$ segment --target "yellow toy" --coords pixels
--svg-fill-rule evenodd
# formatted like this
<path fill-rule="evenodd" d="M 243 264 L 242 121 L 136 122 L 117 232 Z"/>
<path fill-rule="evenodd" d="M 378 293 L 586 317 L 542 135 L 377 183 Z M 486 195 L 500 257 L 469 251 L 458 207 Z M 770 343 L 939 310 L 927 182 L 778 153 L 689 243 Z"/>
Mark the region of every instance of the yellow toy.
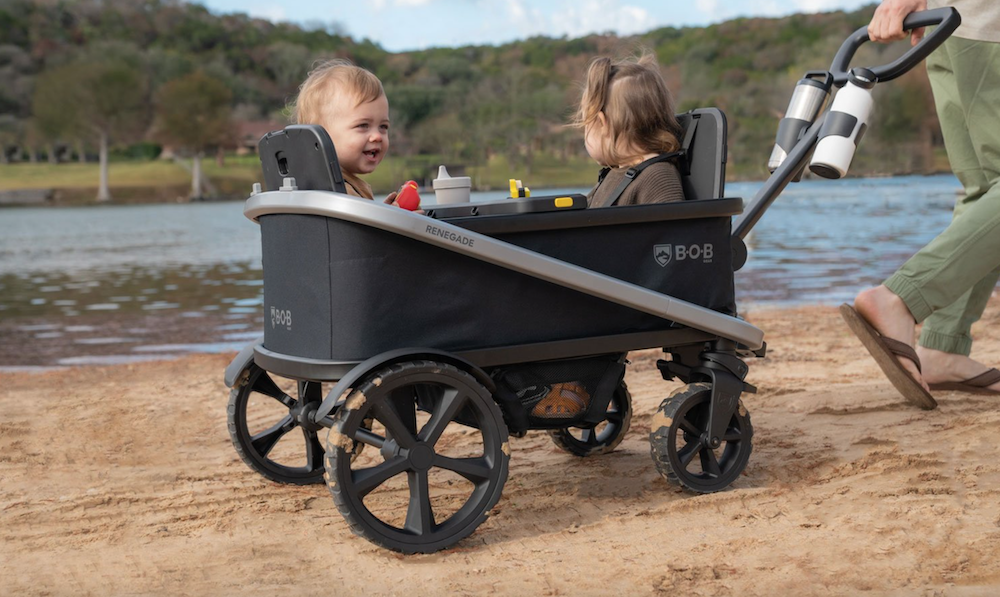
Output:
<path fill-rule="evenodd" d="M 513 198 L 530 197 L 530 189 L 523 187 L 521 180 L 509 179 L 510 189 L 510 196 Z"/>

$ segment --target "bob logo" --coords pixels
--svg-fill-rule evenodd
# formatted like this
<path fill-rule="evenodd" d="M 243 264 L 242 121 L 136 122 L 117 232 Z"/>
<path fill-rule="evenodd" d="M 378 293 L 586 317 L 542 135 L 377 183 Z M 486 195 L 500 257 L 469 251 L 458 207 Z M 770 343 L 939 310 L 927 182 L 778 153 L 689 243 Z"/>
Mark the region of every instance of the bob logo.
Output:
<path fill-rule="evenodd" d="M 277 326 L 281 326 L 290 331 L 292 324 L 292 315 L 290 309 L 288 310 L 277 309 L 273 305 L 270 309 L 270 317 L 272 328 L 273 329 Z"/>
<path fill-rule="evenodd" d="M 655 245 L 653 249 L 655 261 L 662 267 L 664 267 L 673 261 L 696 260 L 705 263 L 711 263 L 714 256 L 714 246 L 710 242 L 702 245 L 697 244 L 689 245 L 675 245 L 667 244 Z"/>

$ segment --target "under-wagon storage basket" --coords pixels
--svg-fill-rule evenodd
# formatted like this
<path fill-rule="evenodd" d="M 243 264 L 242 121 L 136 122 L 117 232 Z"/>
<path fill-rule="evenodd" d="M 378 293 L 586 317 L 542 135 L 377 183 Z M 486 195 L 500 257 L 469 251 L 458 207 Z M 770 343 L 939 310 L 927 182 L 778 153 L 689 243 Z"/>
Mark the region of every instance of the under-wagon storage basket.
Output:
<path fill-rule="evenodd" d="M 358 361 L 399 347 L 421 347 L 457 351 L 667 329 L 673 324 L 663 319 L 445 249 L 362 224 L 316 215 L 273 214 L 260 217 L 264 271 L 265 349 L 286 355 L 326 361 Z M 695 304 L 726 313 L 735 311 L 729 216 L 739 212 L 743 204 L 738 198 L 557 213 L 451 219 L 450 223 Z"/>

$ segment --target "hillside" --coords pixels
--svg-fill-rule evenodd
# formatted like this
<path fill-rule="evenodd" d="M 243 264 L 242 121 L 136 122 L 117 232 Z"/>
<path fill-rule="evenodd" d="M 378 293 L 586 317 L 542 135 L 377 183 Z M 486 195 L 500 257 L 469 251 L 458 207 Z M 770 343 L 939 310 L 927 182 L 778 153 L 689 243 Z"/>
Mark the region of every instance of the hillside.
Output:
<path fill-rule="evenodd" d="M 873 5 L 850 13 L 838 12 L 773 19 L 739 19 L 704 28 L 662 28 L 634 37 L 594 35 L 576 39 L 537 37 L 500 46 L 473 46 L 391 54 L 369 40 L 357 41 L 343 35 L 335 25 L 306 28 L 286 23 L 274 23 L 240 14 L 214 14 L 200 5 L 174 0 L 95 0 L 87 2 L 55 2 L 48 0 L 8 0 L 0 4 L 0 76 L 8 83 L 0 88 L 0 159 L 29 159 L 65 145 L 73 153 L 93 153 L 96 141 L 89 127 L 59 125 L 36 115 L 54 100 L 42 94 L 43 82 L 60 87 L 59 100 L 71 96 L 73 82 L 67 74 L 85 71 L 88 65 L 115 63 L 131 77 L 118 95 L 135 93 L 128 126 L 121 126 L 111 140 L 119 156 L 156 154 L 155 113 L 160 90 L 171 81 L 198 71 L 223 84 L 231 93 L 231 116 L 234 123 L 285 119 L 285 106 L 315 61 L 343 56 L 375 72 L 385 84 L 394 123 L 392 154 L 422 164 L 438 160 L 480 167 L 501 156 L 508 167 L 530 173 L 537 160 L 564 162 L 584 155 L 580 131 L 564 128 L 576 100 L 588 61 L 599 54 L 624 55 L 645 49 L 656 53 L 681 111 L 700 106 L 718 105 L 730 117 L 730 176 L 761 179 L 776 127 L 796 80 L 807 70 L 826 68 L 843 38 L 869 21 Z M 940 135 L 925 72 L 918 68 L 908 76 L 876 90 L 876 115 L 855 162 L 854 175 L 929 171 L 942 168 Z M 865 48 L 854 64 L 883 63 L 902 52 L 908 44 Z M 54 111 L 64 117 L 67 107 Z"/>

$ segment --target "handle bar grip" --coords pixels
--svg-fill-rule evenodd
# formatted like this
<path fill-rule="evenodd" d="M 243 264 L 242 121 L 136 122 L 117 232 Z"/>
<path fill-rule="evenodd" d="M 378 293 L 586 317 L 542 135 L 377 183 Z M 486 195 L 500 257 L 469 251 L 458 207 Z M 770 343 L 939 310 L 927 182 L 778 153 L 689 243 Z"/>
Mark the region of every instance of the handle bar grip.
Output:
<path fill-rule="evenodd" d="M 903 30 L 908 31 L 927 26 L 940 25 L 901 57 L 889 64 L 870 68 L 880 82 L 892 80 L 904 74 L 922 61 L 951 35 L 961 23 L 961 16 L 954 7 L 945 7 L 912 13 L 903 20 Z M 841 87 L 846 84 L 850 62 L 858 48 L 864 43 L 870 41 L 867 26 L 858 29 L 842 44 L 831 65 L 830 71 L 834 79 L 834 85 Z"/>

